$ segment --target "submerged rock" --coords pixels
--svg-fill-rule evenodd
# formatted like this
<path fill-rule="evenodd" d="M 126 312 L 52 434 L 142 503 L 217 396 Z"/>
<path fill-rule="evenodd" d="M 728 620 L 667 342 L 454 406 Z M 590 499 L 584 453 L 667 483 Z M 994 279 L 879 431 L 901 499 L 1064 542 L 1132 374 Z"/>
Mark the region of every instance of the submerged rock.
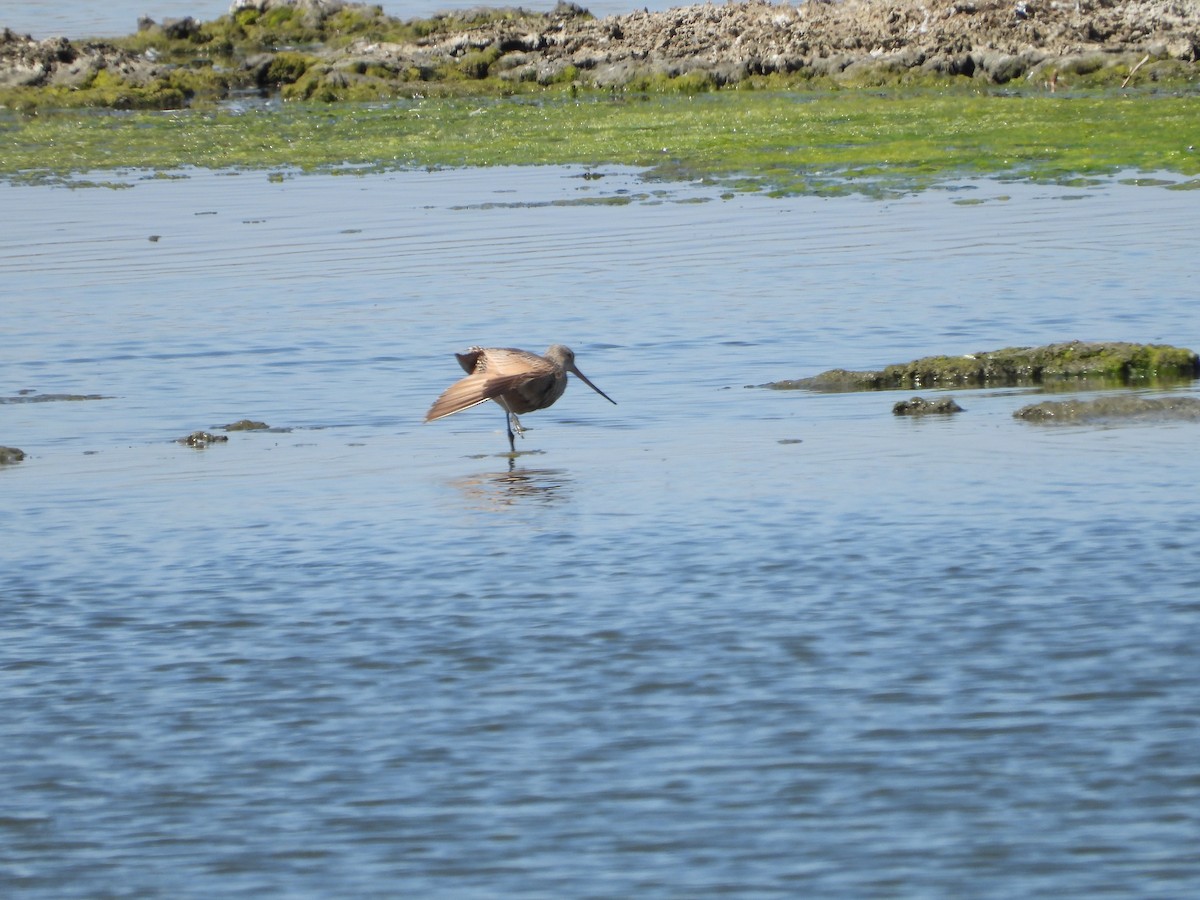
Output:
<path fill-rule="evenodd" d="M 965 411 L 952 398 L 946 397 L 935 400 L 929 400 L 916 396 L 909 400 L 897 402 L 893 407 L 893 414 L 899 416 L 921 416 L 933 414 L 946 415 Z"/>
<path fill-rule="evenodd" d="M 265 422 L 244 419 L 225 425 L 219 427 L 226 432 L 240 431 L 269 430 L 269 426 Z"/>
<path fill-rule="evenodd" d="M 1087 400 L 1072 399 L 1061 401 L 1047 401 L 1022 407 L 1013 413 L 1013 417 L 1036 423 L 1088 423 L 1129 421 L 1200 420 L 1200 398 L 1185 396 L 1158 398 L 1148 398 L 1135 395 L 1116 395 Z"/>
<path fill-rule="evenodd" d="M 25 458 L 25 454 L 21 449 L 3 446 L 0 446 L 0 465 L 6 465 L 16 463 L 21 461 Z"/>
<path fill-rule="evenodd" d="M 973 388 L 987 386 L 1033 386 L 1057 382 L 1085 383 L 1100 387 L 1138 383 L 1154 383 L 1190 380 L 1200 375 L 1200 359 L 1194 351 L 1170 346 L 1114 342 L 1092 343 L 1075 341 L 1034 348 L 1022 347 L 963 355 L 926 357 L 911 362 L 891 365 L 881 370 L 865 371 L 831 370 L 809 378 L 773 382 L 761 386 L 776 389 L 798 389 L 828 392 L 907 389 L 926 387 L 953 388 Z"/>
<path fill-rule="evenodd" d="M 92 394 L 85 395 L 79 394 L 47 394 L 35 393 L 29 390 L 24 390 L 13 396 L 5 397 L 0 397 L 0 404 L 55 402 L 66 402 L 113 399 L 104 395 Z"/>
<path fill-rule="evenodd" d="M 229 439 L 227 435 L 217 435 L 204 431 L 196 431 L 187 436 L 177 439 L 177 442 L 191 447 L 203 449 L 212 443 L 227 442 Z"/>

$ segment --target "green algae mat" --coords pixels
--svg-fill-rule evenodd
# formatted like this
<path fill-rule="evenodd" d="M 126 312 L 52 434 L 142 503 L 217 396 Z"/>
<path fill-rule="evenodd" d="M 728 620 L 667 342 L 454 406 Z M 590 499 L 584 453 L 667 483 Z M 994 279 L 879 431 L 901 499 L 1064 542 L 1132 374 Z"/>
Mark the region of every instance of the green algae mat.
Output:
<path fill-rule="evenodd" d="M 1059 181 L 1126 170 L 1182 176 L 1181 188 L 1196 187 L 1200 166 L 1200 97 L 1193 93 L 1002 94 L 998 93 L 740 90 L 687 95 L 550 92 L 535 96 L 417 99 L 368 104 L 283 103 L 158 112 L 86 111 L 0 112 L 0 179 L 22 182 L 58 181 L 79 174 L 125 169 L 167 171 L 188 168 L 323 171 L 374 171 L 406 168 L 514 165 L 635 165 L 663 178 L 706 178 L 735 188 L 797 193 L 919 189 L 946 177 L 992 175 Z"/>

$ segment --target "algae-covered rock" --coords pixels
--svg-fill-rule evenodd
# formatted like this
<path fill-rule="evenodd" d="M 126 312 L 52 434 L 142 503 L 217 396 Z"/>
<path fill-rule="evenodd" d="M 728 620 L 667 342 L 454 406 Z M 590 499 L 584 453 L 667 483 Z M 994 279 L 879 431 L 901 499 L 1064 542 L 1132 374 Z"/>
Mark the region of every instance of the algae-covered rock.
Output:
<path fill-rule="evenodd" d="M 1200 8 L 1177 0 L 1106 0 L 1102 3 L 968 2 L 961 0 L 850 0 L 789 4 L 757 0 L 634 11 L 597 20 L 576 3 L 562 2 L 546 13 L 508 7 L 457 10 L 405 21 L 386 14 L 381 5 L 335 0 L 235 0 L 227 13 L 212 21 L 140 19 L 137 34 L 108 41 L 36 41 L 0 28 L 0 104 L 20 108 L 82 106 L 161 108 L 219 97 L 250 87 L 292 87 L 287 96 L 329 101 L 412 94 L 411 80 L 444 86 L 488 84 L 496 92 L 518 85 L 568 83 L 599 89 L 698 91 L 768 79 L 821 80 L 842 88 L 943 84 L 950 80 L 1057 87 L 1152 85 L 1170 79 L 1193 83 L 1200 36 Z M 367 81 L 327 77 L 328 71 L 344 71 L 350 61 L 372 71 Z M 262 66 L 262 54 L 287 56 L 279 67 Z M 326 76 L 307 74 L 317 64 L 328 66 Z"/>
<path fill-rule="evenodd" d="M 1113 395 L 1090 400 L 1073 399 L 1060 401 L 1047 401 L 1022 407 L 1013 413 L 1014 417 L 1030 422 L 1051 424 L 1056 423 L 1088 424 L 1106 422 L 1121 422 L 1185 420 L 1194 421 L 1200 420 L 1200 398 L 1189 396 L 1150 398 L 1134 395 Z"/>
<path fill-rule="evenodd" d="M 946 397 L 935 400 L 929 400 L 916 396 L 909 400 L 897 402 L 893 407 L 893 415 L 902 416 L 947 415 L 965 411 L 952 398 Z"/>
<path fill-rule="evenodd" d="M 241 431 L 269 430 L 269 426 L 264 422 L 246 419 L 242 419 L 219 427 L 228 432 Z"/>
<path fill-rule="evenodd" d="M 205 448 L 213 443 L 227 442 L 229 439 L 227 435 L 217 435 L 204 431 L 197 431 L 179 439 L 175 442 L 199 449 Z"/>
<path fill-rule="evenodd" d="M 21 449 L 3 446 L 0 446 L 0 465 L 8 465 L 22 461 L 25 457 L 25 453 Z"/>
<path fill-rule="evenodd" d="M 1194 351 L 1171 346 L 1113 342 L 1094 343 L 1075 341 L 1033 348 L 1021 347 L 956 356 L 935 356 L 888 366 L 881 370 L 855 372 L 842 369 L 831 370 L 809 378 L 768 383 L 762 386 L 777 389 L 799 389 L 828 392 L 849 391 L 911 389 L 926 387 L 953 388 L 974 388 L 988 386 L 1035 386 L 1059 382 L 1078 382 L 1080 386 L 1097 387 L 1143 383 L 1166 383 L 1192 379 L 1200 375 L 1200 359 Z"/>

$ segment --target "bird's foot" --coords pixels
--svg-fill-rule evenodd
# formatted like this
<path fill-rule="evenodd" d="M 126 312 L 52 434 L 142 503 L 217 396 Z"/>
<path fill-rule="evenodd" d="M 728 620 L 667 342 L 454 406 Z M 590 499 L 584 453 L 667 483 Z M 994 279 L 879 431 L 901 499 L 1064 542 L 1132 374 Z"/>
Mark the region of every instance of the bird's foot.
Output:
<path fill-rule="evenodd" d="M 525 430 L 515 414 L 510 414 L 510 420 L 512 432 L 517 435 L 523 438 L 525 434 Z"/>

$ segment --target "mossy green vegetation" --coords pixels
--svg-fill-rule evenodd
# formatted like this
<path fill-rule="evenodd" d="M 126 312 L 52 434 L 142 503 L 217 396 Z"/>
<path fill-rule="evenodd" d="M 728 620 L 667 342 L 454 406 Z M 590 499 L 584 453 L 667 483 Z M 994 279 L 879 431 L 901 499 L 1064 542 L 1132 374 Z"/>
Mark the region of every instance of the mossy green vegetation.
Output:
<path fill-rule="evenodd" d="M 351 4 L 335 11 L 287 6 L 261 11 L 249 7 L 204 23 L 190 18 L 160 24 L 149 21 L 131 35 L 60 51 L 71 54 L 88 48 L 106 58 L 92 61 L 93 75 L 83 78 L 45 78 L 37 83 L 16 82 L 0 87 L 0 109 L 26 111 L 74 108 L 175 109 L 216 104 L 241 91 L 279 92 L 283 99 L 328 102 L 355 102 L 411 96 L 420 92 L 500 96 L 515 92 L 514 78 L 492 71 L 492 66 L 512 48 L 490 38 L 469 37 L 483 29 L 500 27 L 518 33 L 540 31 L 564 13 L 536 13 L 516 8 L 480 8 L 442 13 L 426 19 L 401 20 L 386 15 L 381 7 Z M 436 64 L 413 66 L 403 56 L 358 63 L 350 45 L 414 46 L 455 36 L 461 43 L 461 50 Z M 544 83 L 562 82 L 561 71 L 546 76 Z M 591 19 L 583 10 L 571 10 L 572 18 Z M 462 81 L 472 82 L 464 91 Z"/>
<path fill-rule="evenodd" d="M 1015 83 L 1000 87 L 979 79 L 940 75 L 919 69 L 862 68 L 850 74 L 820 75 L 809 69 L 723 81 L 713 72 L 697 70 L 674 74 L 648 69 L 616 85 L 596 85 L 593 74 L 571 65 L 539 67 L 518 52 L 507 52 L 495 42 L 439 61 L 418 64 L 402 59 L 368 61 L 327 56 L 318 46 L 279 44 L 242 37 L 237 45 L 209 32 L 207 23 L 191 38 L 166 38 L 158 26 L 113 43 L 136 54 L 154 53 L 162 68 L 154 77 L 127 78 L 103 67 L 82 82 L 0 87 L 0 109 L 27 112 L 85 108 L 165 110 L 214 106 L 239 93 L 258 92 L 265 98 L 276 92 L 281 99 L 333 103 L 443 96 L 471 96 L 483 99 L 518 95 L 535 96 L 565 88 L 573 95 L 692 95 L 714 92 L 771 92 L 830 93 L 853 91 L 888 94 L 1046 96 L 1043 84 Z M 1195 94 L 1200 88 L 1196 66 L 1172 60 L 1155 61 L 1131 79 L 1130 67 L 1116 64 L 1072 76 L 1072 93 L 1059 95 L 1076 97 L 1105 92 L 1117 97 L 1136 97 L 1151 94 Z"/>
<path fill-rule="evenodd" d="M 783 193 L 913 190 L 948 176 L 981 174 L 1052 180 L 1107 174 L 1126 169 L 1200 176 L 1200 153 L 1194 147 L 1200 102 L 1196 95 L 1118 94 L 1012 96 L 978 92 L 736 91 L 644 95 L 581 93 L 563 85 L 556 90 L 504 98 L 428 97 L 363 104 L 286 103 L 245 108 L 216 107 L 165 112 L 108 112 L 68 111 L 0 114 L 0 178 L 30 181 L 63 179 L 77 173 L 118 168 L 168 170 L 184 168 L 329 170 L 543 164 L 624 165 L 643 167 L 663 178 L 710 178 L 740 190 L 763 189 Z"/>
<path fill-rule="evenodd" d="M 544 16 L 513 8 L 480 8 L 442 13 L 428 18 L 403 20 L 386 15 L 379 5 L 349 5 L 326 15 L 293 7 L 276 7 L 263 12 L 253 8 L 242 9 L 211 21 L 149 26 L 132 35 L 111 41 L 117 46 L 138 53 L 151 50 L 168 59 L 178 61 L 190 59 L 199 52 L 214 57 L 235 57 L 256 51 L 271 51 L 288 48 L 344 47 L 357 40 L 385 43 L 409 43 L 440 34 L 451 34 L 496 23 L 540 21 Z"/>

